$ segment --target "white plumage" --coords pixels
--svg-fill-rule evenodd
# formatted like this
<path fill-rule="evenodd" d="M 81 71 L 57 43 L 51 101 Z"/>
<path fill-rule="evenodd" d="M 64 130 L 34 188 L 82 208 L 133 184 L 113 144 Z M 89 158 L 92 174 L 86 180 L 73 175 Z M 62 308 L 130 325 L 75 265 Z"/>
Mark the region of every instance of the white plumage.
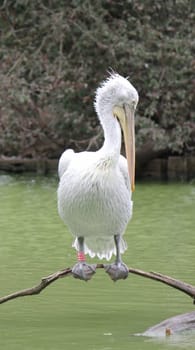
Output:
<path fill-rule="evenodd" d="M 113 237 L 117 234 L 121 236 L 119 247 L 121 254 L 125 251 L 127 246 L 122 236 L 132 215 L 132 211 L 131 188 L 129 178 L 130 173 L 133 169 L 128 170 L 127 162 L 126 158 L 120 155 L 121 143 L 121 130 L 118 118 L 121 122 L 121 110 L 126 104 L 134 111 L 138 101 L 138 93 L 128 80 L 117 74 L 112 74 L 97 90 L 95 104 L 95 108 L 104 131 L 105 140 L 103 145 L 97 152 L 84 152 L 76 153 L 70 149 L 66 150 L 61 156 L 58 169 L 60 180 L 58 191 L 58 207 L 59 215 L 68 227 L 74 237 L 73 246 L 79 251 L 78 237 L 84 237 L 84 252 L 93 257 L 97 255 L 99 259 L 106 258 L 108 261 L 114 253 L 116 256 L 116 249 Z"/>
<path fill-rule="evenodd" d="M 96 255 L 100 258 L 110 259 L 115 250 L 113 235 L 123 233 L 130 218 L 132 211 L 131 195 L 128 184 L 126 160 L 121 155 L 117 163 L 110 158 L 106 157 L 103 150 L 96 152 L 92 152 L 72 153 L 71 159 L 67 160 L 67 167 L 63 173 L 59 165 L 59 171 L 62 175 L 60 179 L 60 183 L 58 193 L 59 207 L 59 213 L 61 217 L 67 225 L 74 236 L 80 236 L 85 237 L 85 253 L 88 253 L 92 258 Z M 124 252 L 126 247 L 125 243 L 121 239 L 121 252 Z M 63 155 L 69 157 L 71 150 L 67 150 Z M 74 246 L 77 250 L 77 239 L 74 243 Z M 124 175 L 126 172 L 126 182 Z"/>

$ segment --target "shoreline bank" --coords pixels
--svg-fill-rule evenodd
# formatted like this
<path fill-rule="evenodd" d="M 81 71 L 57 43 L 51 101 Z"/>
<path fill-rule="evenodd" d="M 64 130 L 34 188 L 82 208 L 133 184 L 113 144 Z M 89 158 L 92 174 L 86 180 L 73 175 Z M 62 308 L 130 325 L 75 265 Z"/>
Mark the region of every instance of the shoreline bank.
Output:
<path fill-rule="evenodd" d="M 171 156 L 167 158 L 157 158 L 149 161 L 147 165 L 141 166 L 136 170 L 136 177 L 141 180 L 148 179 L 165 181 L 174 180 L 187 181 L 191 180 L 195 178 L 195 156 Z M 41 175 L 46 175 L 56 173 L 57 175 L 58 159 L 38 158 L 34 158 L 6 157 L 2 157 L 0 160 L 0 172 L 17 173 L 29 173 L 27 172 L 35 173 Z"/>

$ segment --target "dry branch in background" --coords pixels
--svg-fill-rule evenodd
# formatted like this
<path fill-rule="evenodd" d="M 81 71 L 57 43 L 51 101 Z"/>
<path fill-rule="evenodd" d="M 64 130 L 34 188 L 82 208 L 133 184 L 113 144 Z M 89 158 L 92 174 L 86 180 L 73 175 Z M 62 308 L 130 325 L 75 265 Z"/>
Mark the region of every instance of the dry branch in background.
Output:
<path fill-rule="evenodd" d="M 15 298 L 27 296 L 34 295 L 38 294 L 52 283 L 61 278 L 66 277 L 72 275 L 72 268 L 65 268 L 47 276 L 42 278 L 40 283 L 30 288 L 24 289 L 0 298 L 0 304 L 4 303 Z M 174 288 L 179 290 L 184 293 L 193 298 L 193 303 L 195 303 L 195 286 L 188 284 L 184 282 L 162 274 L 154 272 L 147 272 L 137 269 L 129 268 L 129 272 L 137 275 L 161 282 Z M 97 264 L 96 268 L 104 268 L 104 264 Z"/>

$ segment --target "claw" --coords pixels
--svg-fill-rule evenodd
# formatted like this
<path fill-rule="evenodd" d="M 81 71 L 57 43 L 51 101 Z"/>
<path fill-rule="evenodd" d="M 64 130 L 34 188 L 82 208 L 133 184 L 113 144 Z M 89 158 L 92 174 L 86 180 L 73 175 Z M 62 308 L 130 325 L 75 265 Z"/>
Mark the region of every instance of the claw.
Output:
<path fill-rule="evenodd" d="M 108 273 L 110 277 L 113 281 L 116 281 L 120 279 L 126 279 L 128 276 L 129 271 L 127 266 L 122 262 L 116 262 L 109 265 L 105 265 L 105 269 L 106 273 Z"/>
<path fill-rule="evenodd" d="M 77 265 L 76 263 L 72 269 L 72 273 L 74 278 L 80 279 L 86 281 L 90 280 L 95 273 L 96 271 L 96 264 L 91 265 L 84 262 L 78 262 Z"/>

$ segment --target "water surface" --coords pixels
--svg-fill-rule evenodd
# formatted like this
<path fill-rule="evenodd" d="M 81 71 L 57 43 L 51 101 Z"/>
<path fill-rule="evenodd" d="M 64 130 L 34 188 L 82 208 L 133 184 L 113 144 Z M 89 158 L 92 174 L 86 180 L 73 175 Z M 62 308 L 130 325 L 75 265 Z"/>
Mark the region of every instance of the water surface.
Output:
<path fill-rule="evenodd" d="M 195 334 L 176 335 L 168 338 L 150 338 L 134 335 L 141 333 L 151 326 L 169 317 L 194 310 L 191 299 L 185 295 L 160 283 L 132 275 L 125 281 L 112 282 L 103 270 L 98 270 L 93 279 L 87 283 L 68 277 L 57 281 L 39 295 L 17 299 L 0 305 L 0 348 L 7 350 L 44 350 L 63 349 L 110 350 L 114 349 L 143 350 L 180 348 L 185 349 L 194 348 Z M 40 278 L 64 267 L 72 266 L 75 262 L 75 251 L 71 248 L 72 238 L 58 216 L 56 202 L 57 178 L 47 178 L 0 175 L 0 267 L 0 292 L 1 296 L 20 289 L 32 286 L 39 282 Z M 125 236 L 129 247 L 124 256 L 124 262 L 129 266 L 149 271 L 159 271 L 195 285 L 195 188 L 193 184 L 138 184 L 134 196 L 134 215 Z"/>

